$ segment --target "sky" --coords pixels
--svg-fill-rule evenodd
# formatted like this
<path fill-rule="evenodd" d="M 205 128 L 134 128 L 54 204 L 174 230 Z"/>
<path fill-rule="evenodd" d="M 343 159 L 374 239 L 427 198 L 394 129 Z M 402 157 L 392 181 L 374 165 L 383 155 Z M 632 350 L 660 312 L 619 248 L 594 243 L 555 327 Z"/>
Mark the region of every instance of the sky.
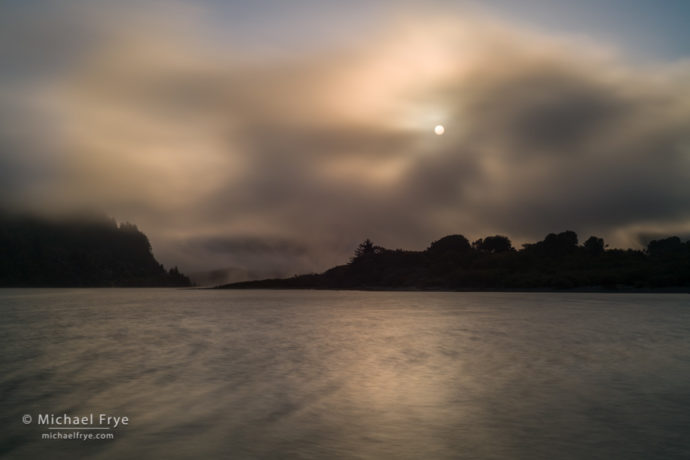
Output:
<path fill-rule="evenodd" d="M 583 242 L 590 235 L 602 236 L 611 247 L 639 247 L 654 236 L 690 236 L 690 34 L 688 1 L 613 0 L 609 1 L 348 1 L 75 1 L 0 1 L 0 205 L 7 208 L 51 213 L 90 209 L 136 224 L 148 235 L 158 260 L 190 273 L 218 270 L 227 281 L 321 271 L 345 261 L 365 237 L 384 247 L 421 250 L 444 235 L 461 233 L 471 240 L 494 234 L 510 235 L 515 245 L 540 240 L 549 232 L 576 231 Z M 443 136 L 433 133 L 439 123 L 446 128 Z"/>

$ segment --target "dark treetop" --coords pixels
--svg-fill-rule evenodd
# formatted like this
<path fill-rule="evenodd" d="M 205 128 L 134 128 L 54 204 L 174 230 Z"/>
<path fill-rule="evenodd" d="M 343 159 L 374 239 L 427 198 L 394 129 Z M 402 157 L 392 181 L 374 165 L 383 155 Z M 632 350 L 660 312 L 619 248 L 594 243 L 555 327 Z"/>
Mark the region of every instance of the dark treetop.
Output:
<path fill-rule="evenodd" d="M 117 224 L 114 220 L 103 217 L 85 216 L 59 220 L 22 215 L 0 214 L 0 286 L 60 287 L 133 286 L 191 286 L 190 279 L 178 271 L 177 266 L 167 271 L 154 258 L 149 240 L 135 225 L 128 223 Z"/>
<path fill-rule="evenodd" d="M 514 249 L 509 239 L 499 235 L 486 237 L 471 243 L 462 235 L 451 235 L 434 242 L 424 251 L 389 250 L 375 245 L 368 239 L 359 245 L 348 264 L 334 267 L 321 274 L 308 274 L 286 279 L 273 279 L 227 284 L 219 288 L 305 288 L 328 289 L 444 289 L 448 290 L 515 289 L 673 289 L 690 290 L 690 241 L 684 242 L 677 237 L 651 241 L 645 250 L 606 249 L 603 239 L 592 236 L 580 246 L 575 232 L 567 231 L 557 234 L 551 233 L 541 241 L 525 245 L 519 250 Z"/>

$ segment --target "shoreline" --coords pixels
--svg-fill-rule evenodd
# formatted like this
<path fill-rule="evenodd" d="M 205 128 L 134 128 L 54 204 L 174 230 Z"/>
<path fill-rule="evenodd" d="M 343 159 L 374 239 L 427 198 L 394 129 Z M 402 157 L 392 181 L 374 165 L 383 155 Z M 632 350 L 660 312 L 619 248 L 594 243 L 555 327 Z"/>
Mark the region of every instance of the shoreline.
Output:
<path fill-rule="evenodd" d="M 350 291 L 373 292 L 436 292 L 479 293 L 483 292 L 492 293 L 585 293 L 638 294 L 690 294 L 690 287 L 658 288 L 659 289 L 645 288 L 624 288 L 616 289 L 594 288 L 554 289 L 545 288 L 523 289 L 511 289 L 507 288 L 499 289 L 475 289 L 471 288 L 463 289 L 431 288 L 418 289 L 412 288 L 374 287 L 340 288 L 321 288 L 315 287 L 311 288 L 303 287 L 298 288 L 280 287 L 237 287 L 216 286 L 212 287 L 199 287 L 190 289 L 215 290 L 259 290 L 282 291 L 295 291 L 299 290 L 308 291 Z"/>

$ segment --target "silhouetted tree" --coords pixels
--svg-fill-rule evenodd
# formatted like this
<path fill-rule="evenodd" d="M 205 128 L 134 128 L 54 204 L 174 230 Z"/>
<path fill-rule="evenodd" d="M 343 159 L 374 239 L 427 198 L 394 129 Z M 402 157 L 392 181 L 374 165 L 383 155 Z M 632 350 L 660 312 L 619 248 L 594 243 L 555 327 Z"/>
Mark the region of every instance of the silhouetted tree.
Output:
<path fill-rule="evenodd" d="M 572 231 L 565 231 L 556 235 L 550 234 L 545 241 L 548 244 L 550 244 L 555 247 L 568 251 L 574 250 L 578 244 L 578 238 L 576 233 Z"/>
<path fill-rule="evenodd" d="M 365 241 L 359 244 L 355 251 L 355 259 L 367 255 L 374 254 L 375 251 L 373 242 L 367 238 Z"/>
<path fill-rule="evenodd" d="M 650 241 L 647 247 L 647 253 L 653 257 L 672 257 L 681 255 L 685 253 L 687 246 L 682 243 L 679 237 L 674 236 L 663 239 Z"/>
<path fill-rule="evenodd" d="M 471 249 L 469 241 L 462 235 L 455 234 L 457 235 L 449 235 L 431 243 L 426 252 L 433 256 L 441 254 L 452 253 L 468 253 Z"/>
<path fill-rule="evenodd" d="M 514 249 L 510 240 L 507 236 L 496 235 L 495 236 L 491 236 L 481 239 L 476 240 L 472 245 L 475 249 L 481 252 L 493 254 L 513 251 Z"/>
<path fill-rule="evenodd" d="M 603 238 L 594 237 L 596 236 L 592 236 L 586 240 L 583 246 L 587 252 L 591 255 L 598 256 L 604 253 L 605 247 Z"/>
<path fill-rule="evenodd" d="M 553 257 L 560 257 L 572 252 L 576 251 L 578 243 L 578 238 L 576 233 L 572 231 L 566 231 L 558 234 L 549 233 L 544 240 L 533 244 L 527 244 L 523 245 L 526 252 L 535 254 L 540 256 Z"/>
<path fill-rule="evenodd" d="M 373 243 L 368 237 L 364 242 L 360 243 L 355 250 L 354 257 L 350 260 L 353 262 L 359 260 L 366 259 L 373 255 L 381 253 L 383 249 L 382 247 L 373 244 Z"/>

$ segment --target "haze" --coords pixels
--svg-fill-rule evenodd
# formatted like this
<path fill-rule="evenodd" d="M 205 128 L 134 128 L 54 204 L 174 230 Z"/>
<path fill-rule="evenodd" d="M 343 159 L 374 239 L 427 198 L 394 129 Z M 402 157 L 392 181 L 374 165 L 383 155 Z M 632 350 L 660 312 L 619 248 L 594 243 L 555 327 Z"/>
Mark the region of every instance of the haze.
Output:
<path fill-rule="evenodd" d="M 514 244 L 541 239 L 546 233 L 574 229 L 582 239 L 595 234 L 613 246 L 636 247 L 657 235 L 690 236 L 690 65 L 684 20 L 690 14 L 685 2 L 610 2 L 605 9 L 591 2 L 527 2 L 517 11 L 514 2 L 250 2 L 24 2 L 4 2 L 0 9 L 0 198 L 4 207 L 44 212 L 94 209 L 137 225 L 149 236 L 158 260 L 188 272 L 224 269 L 227 281 L 323 270 L 346 260 L 364 237 L 388 248 L 422 249 L 445 234 L 461 233 L 471 239 L 497 233 L 510 235 Z M 433 132 L 437 124 L 446 127 L 442 137 Z"/>

